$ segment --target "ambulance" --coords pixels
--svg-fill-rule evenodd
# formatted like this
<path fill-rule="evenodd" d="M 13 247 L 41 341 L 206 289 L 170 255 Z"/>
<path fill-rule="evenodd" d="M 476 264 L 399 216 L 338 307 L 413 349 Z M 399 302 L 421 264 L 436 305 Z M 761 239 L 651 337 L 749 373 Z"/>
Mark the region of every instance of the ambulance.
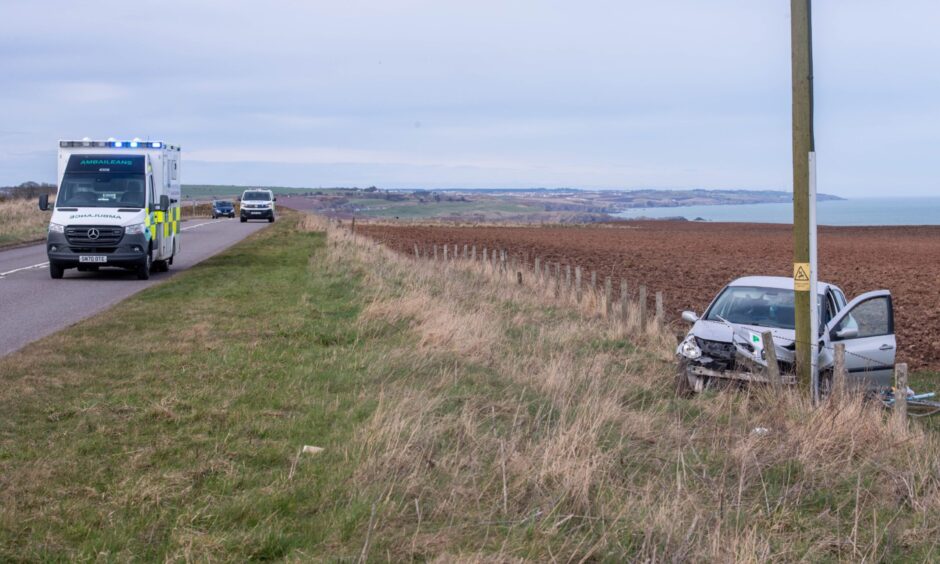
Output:
<path fill-rule="evenodd" d="M 94 271 L 104 267 L 119 267 L 135 272 L 138 279 L 148 280 L 152 272 L 167 271 L 180 249 L 180 148 L 160 141 L 120 140 L 93 141 L 87 138 L 79 141 L 59 141 L 57 193 L 48 230 L 47 249 L 50 276 L 55 279 L 63 278 L 65 270 Z M 42 196 L 38 205 L 42 211 L 50 208 L 47 196 Z"/>

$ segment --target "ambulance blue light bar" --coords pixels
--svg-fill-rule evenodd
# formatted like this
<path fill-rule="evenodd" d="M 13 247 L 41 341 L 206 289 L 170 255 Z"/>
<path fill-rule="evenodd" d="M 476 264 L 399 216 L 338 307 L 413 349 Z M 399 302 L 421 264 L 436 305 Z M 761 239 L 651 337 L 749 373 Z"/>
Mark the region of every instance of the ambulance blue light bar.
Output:
<path fill-rule="evenodd" d="M 77 147 L 96 147 L 119 148 L 150 148 L 159 149 L 167 146 L 161 141 L 86 141 L 82 141 L 60 141 L 60 147 L 64 148 Z"/>

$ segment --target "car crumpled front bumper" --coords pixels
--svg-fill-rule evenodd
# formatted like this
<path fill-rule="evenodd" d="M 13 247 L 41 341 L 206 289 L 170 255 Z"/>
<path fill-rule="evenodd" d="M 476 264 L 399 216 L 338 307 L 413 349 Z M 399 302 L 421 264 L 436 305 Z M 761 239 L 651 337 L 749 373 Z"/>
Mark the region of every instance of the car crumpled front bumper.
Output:
<path fill-rule="evenodd" d="M 690 335 L 686 337 L 694 340 L 701 354 L 696 358 L 690 358 L 682 353 L 682 343 L 677 349 L 676 354 L 680 369 L 686 373 L 691 383 L 702 378 L 719 378 L 733 380 L 756 381 L 767 382 L 766 373 L 767 364 L 766 355 L 761 345 L 755 346 L 735 336 L 734 342 L 712 341 Z M 781 374 L 791 374 L 795 355 L 794 349 L 775 342 L 778 366 Z"/>

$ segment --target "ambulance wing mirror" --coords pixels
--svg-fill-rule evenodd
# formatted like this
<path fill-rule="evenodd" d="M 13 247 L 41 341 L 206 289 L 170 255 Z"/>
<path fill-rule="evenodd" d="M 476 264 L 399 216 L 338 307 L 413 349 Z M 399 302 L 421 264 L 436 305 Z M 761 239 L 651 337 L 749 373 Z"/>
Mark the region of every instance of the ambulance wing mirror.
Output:
<path fill-rule="evenodd" d="M 49 209 L 48 194 L 42 194 L 39 198 L 38 206 L 41 211 L 46 211 Z"/>
<path fill-rule="evenodd" d="M 159 205 L 160 211 L 164 212 L 168 211 L 170 206 L 169 197 L 166 195 L 161 195 L 159 201 Z"/>

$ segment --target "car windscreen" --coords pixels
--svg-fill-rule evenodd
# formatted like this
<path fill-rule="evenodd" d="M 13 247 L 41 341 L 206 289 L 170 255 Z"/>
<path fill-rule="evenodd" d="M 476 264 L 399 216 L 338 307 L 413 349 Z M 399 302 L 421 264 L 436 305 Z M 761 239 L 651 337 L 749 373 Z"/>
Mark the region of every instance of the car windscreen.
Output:
<path fill-rule="evenodd" d="M 730 286 L 725 289 L 709 309 L 704 319 L 712 321 L 721 321 L 722 319 L 731 323 L 791 330 L 795 328 L 795 316 L 794 291 L 786 289 L 740 286 Z"/>
<path fill-rule="evenodd" d="M 263 201 L 267 201 L 271 200 L 271 194 L 267 192 L 255 191 L 257 192 L 245 192 L 245 193 L 242 199 L 245 200 Z"/>
<path fill-rule="evenodd" d="M 67 172 L 64 176 L 56 200 L 56 207 L 110 207 L 141 208 L 145 207 L 145 192 L 146 182 L 144 174 L 115 172 Z"/>
<path fill-rule="evenodd" d="M 215 203 L 216 207 L 221 208 L 228 208 L 233 207 L 231 202 L 223 201 L 221 202 L 217 202 Z"/>

